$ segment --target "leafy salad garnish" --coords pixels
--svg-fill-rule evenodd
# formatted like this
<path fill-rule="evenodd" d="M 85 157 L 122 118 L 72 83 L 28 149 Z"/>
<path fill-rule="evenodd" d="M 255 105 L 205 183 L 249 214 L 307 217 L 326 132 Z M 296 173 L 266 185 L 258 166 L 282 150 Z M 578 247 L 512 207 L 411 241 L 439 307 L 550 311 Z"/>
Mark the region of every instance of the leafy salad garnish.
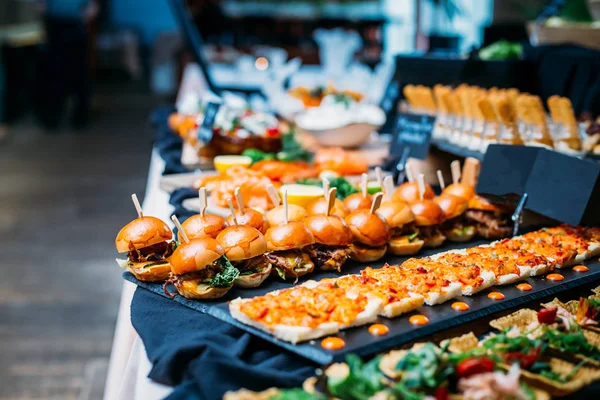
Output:
<path fill-rule="evenodd" d="M 224 269 L 220 272 L 210 281 L 210 286 L 220 288 L 230 287 L 239 276 L 240 274 L 239 270 L 234 267 L 231 263 L 226 256 L 221 256 L 217 261 L 219 265 Z"/>

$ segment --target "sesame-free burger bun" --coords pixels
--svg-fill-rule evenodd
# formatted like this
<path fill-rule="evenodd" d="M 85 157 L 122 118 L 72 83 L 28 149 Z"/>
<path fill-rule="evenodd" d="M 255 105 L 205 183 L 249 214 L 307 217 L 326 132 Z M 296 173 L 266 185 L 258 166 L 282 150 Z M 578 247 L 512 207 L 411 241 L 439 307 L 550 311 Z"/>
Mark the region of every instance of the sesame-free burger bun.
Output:
<path fill-rule="evenodd" d="M 372 202 L 372 198 L 370 195 L 364 196 L 360 193 L 354 193 L 344 199 L 344 204 L 350 212 L 362 209 L 370 209 Z"/>
<path fill-rule="evenodd" d="M 267 242 L 267 251 L 282 251 L 294 249 L 301 249 L 314 243 L 314 237 L 302 222 L 291 222 L 286 225 L 282 225 L 269 228 L 265 234 L 265 238 Z"/>
<path fill-rule="evenodd" d="M 263 214 L 255 209 L 249 208 L 244 208 L 243 212 L 240 212 L 237 208 L 235 211 L 235 216 L 239 225 L 247 225 L 252 227 L 258 230 L 264 234 L 268 228 L 268 223 Z M 228 226 L 236 225 L 236 224 L 232 216 L 230 214 L 226 221 Z"/>
<path fill-rule="evenodd" d="M 220 216 L 211 214 L 205 214 L 204 216 L 197 214 L 185 220 L 182 224 L 183 229 L 190 240 L 200 238 L 209 237 L 214 239 L 226 226 L 226 222 L 224 218 Z M 183 241 L 183 237 L 179 231 L 178 236 L 179 243 Z"/>
<path fill-rule="evenodd" d="M 420 200 L 419 190 L 417 181 L 413 182 L 407 182 L 403 184 L 398 187 L 393 195 L 393 198 L 404 201 L 411 204 Z M 430 185 L 426 184 L 425 187 L 425 192 L 423 195 L 423 199 L 432 199 L 436 196 L 434 192 Z"/>
<path fill-rule="evenodd" d="M 390 229 L 388 224 L 380 217 L 376 214 L 372 214 L 369 210 L 357 210 L 348 215 L 345 220 L 350 227 L 356 241 L 366 245 L 375 247 L 384 246 L 388 241 L 390 237 Z"/>
<path fill-rule="evenodd" d="M 434 200 L 440 207 L 443 211 L 447 220 L 451 219 L 459 216 L 465 213 L 468 208 L 468 202 L 462 198 L 454 195 L 447 194 L 443 194 L 435 198 Z"/>
<path fill-rule="evenodd" d="M 452 184 L 448 186 L 443 190 L 442 194 L 450 194 L 464 199 L 467 201 L 471 200 L 475 195 L 475 190 L 473 186 L 468 184 L 460 183 Z"/>
<path fill-rule="evenodd" d="M 267 246 L 265 238 L 258 230 L 249 226 L 239 225 L 226 228 L 217 235 L 216 239 L 222 247 L 227 257 L 230 261 L 240 261 L 255 257 L 263 254 L 267 251 Z"/>
<path fill-rule="evenodd" d="M 304 223 L 313 236 L 316 242 L 321 244 L 333 246 L 345 246 L 350 244 L 354 241 L 354 237 L 349 227 L 344 220 L 337 216 L 316 215 L 308 217 L 304 220 Z"/>
<path fill-rule="evenodd" d="M 350 246 L 351 252 L 351 259 L 359 262 L 366 263 L 374 262 L 382 258 L 385 254 L 387 250 L 387 246 L 371 247 L 367 247 L 354 244 Z"/>
<path fill-rule="evenodd" d="M 135 249 L 139 249 L 173 239 L 172 232 L 167 224 L 161 220 L 157 218 L 149 216 L 145 216 L 136 219 L 124 226 L 119 232 L 115 241 L 117 252 L 121 253 L 128 252 L 130 243 L 132 243 Z"/>
<path fill-rule="evenodd" d="M 417 253 L 421 250 L 425 243 L 424 240 L 416 239 L 410 242 L 406 236 L 404 237 L 399 237 L 390 239 L 388 246 L 388 253 L 399 256 L 409 255 L 413 255 Z"/>
<path fill-rule="evenodd" d="M 328 203 L 324 197 L 320 197 L 310 202 L 306 209 L 308 215 L 321 215 L 326 214 Z M 344 202 L 336 198 L 336 199 L 329 215 L 335 215 L 344 218 L 350 213 Z"/>
<path fill-rule="evenodd" d="M 375 213 L 384 219 L 391 228 L 401 227 L 414 221 L 415 217 L 409 205 L 404 202 L 392 200 L 394 201 L 386 201 L 382 203 Z"/>
<path fill-rule="evenodd" d="M 495 211 L 501 211 L 501 208 L 492 203 L 487 199 L 479 195 L 475 195 L 469 202 L 468 207 L 469 209 L 494 212 Z"/>
<path fill-rule="evenodd" d="M 276 226 L 285 224 L 285 210 L 283 206 L 278 206 L 271 210 L 266 214 L 266 218 L 269 226 Z M 288 222 L 302 222 L 308 215 L 306 211 L 303 207 L 293 204 L 288 204 Z"/>
<path fill-rule="evenodd" d="M 201 239 L 193 239 L 186 243 L 182 243 L 174 252 L 169 259 L 172 273 L 176 275 L 180 275 L 191 272 L 203 269 L 225 254 L 224 250 L 217 240 L 210 238 L 203 238 Z"/>
<path fill-rule="evenodd" d="M 417 226 L 428 226 L 441 224 L 445 220 L 445 216 L 443 211 L 436 202 L 432 200 L 428 199 L 411 204 L 411 209 L 415 216 L 415 222 Z"/>

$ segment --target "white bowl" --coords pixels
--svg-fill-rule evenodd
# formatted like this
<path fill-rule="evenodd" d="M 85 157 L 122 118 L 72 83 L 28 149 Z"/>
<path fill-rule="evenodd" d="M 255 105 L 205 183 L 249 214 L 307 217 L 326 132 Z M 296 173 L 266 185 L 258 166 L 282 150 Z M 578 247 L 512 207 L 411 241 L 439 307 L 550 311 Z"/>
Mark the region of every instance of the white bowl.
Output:
<path fill-rule="evenodd" d="M 372 132 L 377 130 L 379 126 L 366 123 L 353 123 L 336 128 L 319 130 L 311 129 L 307 129 L 299 128 L 303 131 L 312 135 L 321 146 L 349 148 L 355 148 L 360 146 L 367 142 Z"/>

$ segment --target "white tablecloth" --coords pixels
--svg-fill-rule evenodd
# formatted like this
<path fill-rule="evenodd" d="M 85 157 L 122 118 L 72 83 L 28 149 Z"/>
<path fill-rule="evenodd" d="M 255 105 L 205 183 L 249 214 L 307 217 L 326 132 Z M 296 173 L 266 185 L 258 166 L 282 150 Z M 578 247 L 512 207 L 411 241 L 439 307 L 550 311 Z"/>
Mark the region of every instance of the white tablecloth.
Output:
<path fill-rule="evenodd" d="M 169 387 L 156 383 L 147 378 L 151 365 L 142 342 L 131 324 L 130 315 L 130 305 L 136 285 L 125 281 L 123 287 L 108 373 L 105 388 L 104 400 L 146 400 L 161 399 L 165 397 L 173 390 Z M 171 223 L 169 218 L 174 208 L 168 203 L 169 195 L 159 188 L 159 182 L 165 164 L 155 149 L 152 154 L 146 191 L 143 203 L 144 214 L 155 216 Z"/>

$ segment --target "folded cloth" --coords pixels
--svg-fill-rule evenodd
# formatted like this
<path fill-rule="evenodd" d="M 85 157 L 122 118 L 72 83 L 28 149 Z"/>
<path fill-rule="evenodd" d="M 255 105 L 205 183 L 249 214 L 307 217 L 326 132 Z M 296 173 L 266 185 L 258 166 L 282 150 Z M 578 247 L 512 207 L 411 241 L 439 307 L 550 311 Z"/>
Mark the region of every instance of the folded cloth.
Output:
<path fill-rule="evenodd" d="M 284 387 L 299 387 L 306 378 L 314 375 L 317 365 L 313 363 L 208 315 L 188 308 L 178 303 L 143 289 L 137 288 L 131 306 L 131 322 L 143 341 L 149 359 L 153 366 L 149 376 L 154 381 L 176 387 L 168 399 L 219 399 L 227 390 L 236 390 L 242 387 L 254 390 L 263 390 L 271 386 Z"/>
<path fill-rule="evenodd" d="M 174 208 L 173 214 L 182 222 L 191 216 L 198 214 L 198 212 L 189 210 L 183 207 L 183 202 L 184 200 L 198 197 L 198 191 L 192 188 L 179 188 L 172 192 L 170 197 L 169 202 Z"/>
<path fill-rule="evenodd" d="M 181 163 L 182 147 L 183 141 L 178 135 L 169 128 L 168 123 L 168 116 L 173 112 L 173 108 L 160 108 L 153 111 L 151 115 L 151 122 L 156 132 L 156 138 L 155 145 L 158 150 L 161 157 L 165 162 L 165 169 L 162 175 L 189 172 Z"/>

